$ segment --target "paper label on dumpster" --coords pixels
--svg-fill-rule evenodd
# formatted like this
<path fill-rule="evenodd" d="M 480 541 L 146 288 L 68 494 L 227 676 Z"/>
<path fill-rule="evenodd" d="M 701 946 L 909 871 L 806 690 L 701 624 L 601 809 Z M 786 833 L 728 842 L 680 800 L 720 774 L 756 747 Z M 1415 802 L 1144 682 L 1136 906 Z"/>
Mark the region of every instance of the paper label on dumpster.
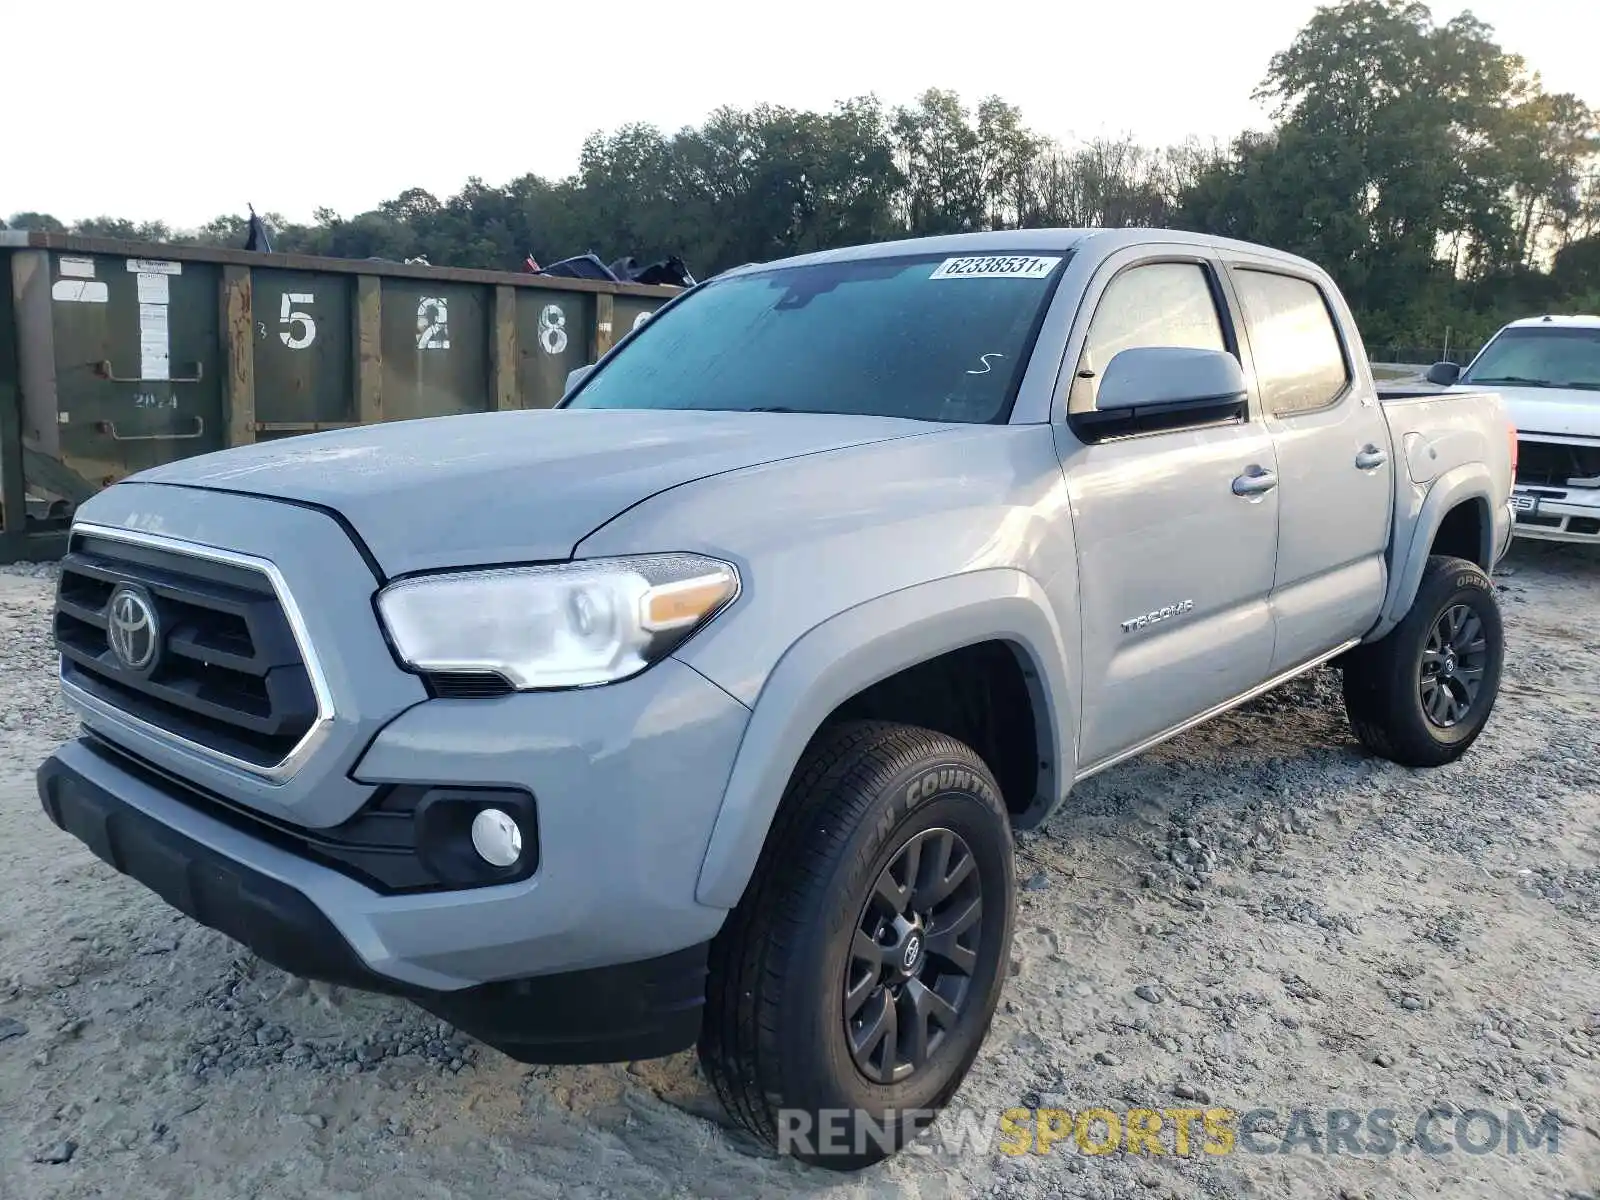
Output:
<path fill-rule="evenodd" d="M 140 378 L 144 380 L 166 380 L 170 378 L 168 307 L 163 304 L 140 303 L 139 308 L 139 320 L 141 363 Z"/>
<path fill-rule="evenodd" d="M 108 303 L 108 288 L 105 282 L 80 279 L 59 279 L 52 286 L 52 296 L 55 301 L 82 303 Z"/>
<path fill-rule="evenodd" d="M 945 259 L 929 276 L 930 280 L 965 278 L 1010 278 L 1043 279 L 1061 262 L 1061 256 L 1003 255 L 999 256 L 968 256 Z"/>
<path fill-rule="evenodd" d="M 170 261 L 135 259 L 128 259 L 126 265 L 129 272 L 169 275 L 181 274 L 182 270 L 181 263 Z"/>
<path fill-rule="evenodd" d="M 64 278 L 74 278 L 93 279 L 95 275 L 95 264 L 92 259 L 72 257 L 61 257 L 58 262 L 60 276 Z"/>
<path fill-rule="evenodd" d="M 142 304 L 167 305 L 170 299 L 169 286 L 169 276 L 163 274 L 141 273 L 137 277 L 137 285 L 138 301 Z"/>

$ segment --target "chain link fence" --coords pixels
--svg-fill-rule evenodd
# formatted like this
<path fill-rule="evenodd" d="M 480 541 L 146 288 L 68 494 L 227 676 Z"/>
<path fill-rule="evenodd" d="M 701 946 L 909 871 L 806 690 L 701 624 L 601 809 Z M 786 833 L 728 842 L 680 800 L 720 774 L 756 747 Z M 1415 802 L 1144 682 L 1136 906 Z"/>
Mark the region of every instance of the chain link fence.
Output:
<path fill-rule="evenodd" d="M 1438 361 L 1450 361 L 1464 366 L 1476 353 L 1482 344 L 1475 342 L 1446 347 L 1442 345 L 1426 346 L 1386 344 L 1367 346 L 1369 359 L 1374 363 L 1414 365 L 1424 368 Z"/>

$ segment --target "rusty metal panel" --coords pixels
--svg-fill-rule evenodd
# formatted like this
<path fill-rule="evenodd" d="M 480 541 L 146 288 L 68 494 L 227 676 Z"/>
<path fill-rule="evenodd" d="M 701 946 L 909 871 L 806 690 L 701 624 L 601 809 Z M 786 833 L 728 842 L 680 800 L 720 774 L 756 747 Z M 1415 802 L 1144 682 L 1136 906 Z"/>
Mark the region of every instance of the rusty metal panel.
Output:
<path fill-rule="evenodd" d="M 502 285 L 494 289 L 491 311 L 491 381 L 492 407 L 498 410 L 510 410 L 522 407 L 517 378 L 518 362 L 516 316 L 516 289 Z"/>
<path fill-rule="evenodd" d="M 381 279 L 373 276 L 362 276 L 357 279 L 354 320 L 354 341 L 352 350 L 355 405 L 358 422 L 367 423 L 382 421 Z"/>
<path fill-rule="evenodd" d="M 352 347 L 356 276 L 278 270 L 262 268 L 252 272 L 253 346 L 256 437 L 264 439 L 357 422 L 354 376 L 356 360 Z"/>
<path fill-rule="evenodd" d="M 54 350 L 52 273 L 49 253 L 40 249 L 17 252 L 11 259 L 10 288 L 13 302 L 23 438 L 36 449 L 51 455 L 60 453 L 55 404 L 57 374 Z"/>
<path fill-rule="evenodd" d="M 225 420 L 222 403 L 218 292 L 220 268 L 211 264 L 155 258 L 101 256 L 53 252 L 50 256 L 56 435 L 60 462 L 79 478 L 100 487 L 137 470 L 224 446 Z M 28 438 L 49 454 L 48 438 Z"/>
<path fill-rule="evenodd" d="M 12 550 L 28 531 L 22 463 L 21 409 L 14 302 L 10 285 L 13 255 L 9 252 L 0 250 L 0 548 L 6 561 L 16 556 Z"/>
<path fill-rule="evenodd" d="M 611 349 L 614 342 L 614 297 L 609 294 L 598 294 L 595 298 L 595 322 L 590 334 L 588 360 L 591 363 L 597 362 Z"/>
<path fill-rule="evenodd" d="M 383 420 L 393 420 L 484 411 L 492 407 L 490 375 L 489 303 L 492 290 L 479 285 L 387 278 L 382 283 L 380 327 L 382 363 L 381 388 Z"/>
<path fill-rule="evenodd" d="M 517 385 L 522 408 L 549 408 L 562 396 L 567 373 L 590 362 L 590 348 L 595 321 L 596 301 L 595 294 L 529 288 L 519 290 L 516 317 L 518 356 Z"/>
<path fill-rule="evenodd" d="M 226 264 L 221 269 L 221 294 L 219 298 L 219 316 L 221 335 L 221 354 L 223 365 L 222 398 L 227 424 L 224 443 L 229 446 L 246 445 L 256 440 L 254 388 L 254 327 L 252 319 L 252 283 L 249 269 Z"/>

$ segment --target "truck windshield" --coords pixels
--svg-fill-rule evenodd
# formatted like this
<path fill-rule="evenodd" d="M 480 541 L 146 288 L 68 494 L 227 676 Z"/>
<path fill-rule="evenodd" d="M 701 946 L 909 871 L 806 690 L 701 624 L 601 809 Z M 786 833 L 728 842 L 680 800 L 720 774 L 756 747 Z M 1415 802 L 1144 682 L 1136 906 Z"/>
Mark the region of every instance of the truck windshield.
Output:
<path fill-rule="evenodd" d="M 1491 342 L 1463 377 L 1463 382 L 1490 385 L 1497 384 L 1600 391 L 1600 327 L 1553 327 L 1522 327 L 1505 330 Z"/>
<path fill-rule="evenodd" d="M 1003 254 L 865 259 L 783 268 L 713 281 L 648 322 L 611 361 L 585 381 L 566 406 L 577 409 L 697 409 L 855 414 L 972 423 L 1005 421 L 1046 305 L 1068 256 L 1064 254 Z"/>

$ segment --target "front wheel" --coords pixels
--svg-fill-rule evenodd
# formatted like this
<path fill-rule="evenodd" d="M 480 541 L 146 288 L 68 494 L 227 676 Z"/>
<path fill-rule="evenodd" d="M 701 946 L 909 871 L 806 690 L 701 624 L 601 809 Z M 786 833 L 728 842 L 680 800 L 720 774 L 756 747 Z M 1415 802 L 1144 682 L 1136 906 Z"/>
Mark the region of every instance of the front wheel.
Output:
<path fill-rule="evenodd" d="M 1011 941 L 1014 874 L 1009 819 L 990 770 L 968 746 L 930 730 L 881 722 L 855 722 L 826 729 L 798 764 L 750 886 L 713 944 L 700 1056 L 708 1077 L 729 1114 L 748 1131 L 785 1153 L 824 1167 L 855 1170 L 887 1157 L 929 1124 L 958 1088 L 978 1053 L 1003 986 Z"/>
<path fill-rule="evenodd" d="M 1492 710 L 1498 691 L 1504 655 L 1503 625 L 1491 580 L 1476 564 L 1460 559 L 1434 555 L 1428 559 L 1416 598 L 1403 620 L 1383 639 L 1352 652 L 1345 664 L 1343 690 L 1348 715 L 1359 740 L 1375 753 L 1409 767 L 1435 767 L 1459 758 L 1480 734 Z"/>

